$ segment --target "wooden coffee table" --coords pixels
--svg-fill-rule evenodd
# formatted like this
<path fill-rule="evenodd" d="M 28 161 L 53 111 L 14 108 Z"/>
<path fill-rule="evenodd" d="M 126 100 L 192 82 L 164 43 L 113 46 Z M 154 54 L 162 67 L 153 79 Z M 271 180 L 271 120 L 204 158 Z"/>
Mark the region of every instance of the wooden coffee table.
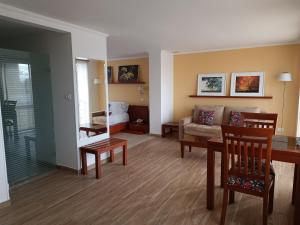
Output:
<path fill-rule="evenodd" d="M 95 133 L 95 135 L 101 134 L 102 133 L 106 133 L 107 131 L 107 127 L 105 125 L 97 124 L 83 124 L 81 125 L 80 126 L 79 131 L 85 131 L 87 136 L 89 136 L 89 132 L 91 132 Z"/>
<path fill-rule="evenodd" d="M 192 148 L 192 147 L 207 148 L 207 144 L 208 140 L 212 138 L 212 137 L 195 136 L 193 135 L 184 135 L 184 137 L 179 140 L 181 145 L 181 158 L 184 158 L 185 145 L 189 147 L 189 152 L 191 152 Z"/>

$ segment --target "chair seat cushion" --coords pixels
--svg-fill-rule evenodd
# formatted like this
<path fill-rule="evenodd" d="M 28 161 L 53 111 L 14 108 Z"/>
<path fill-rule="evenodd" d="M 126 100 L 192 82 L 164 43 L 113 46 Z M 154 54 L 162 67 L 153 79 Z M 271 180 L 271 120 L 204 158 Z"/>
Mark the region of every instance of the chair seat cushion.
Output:
<path fill-rule="evenodd" d="M 212 137 L 221 137 L 222 133 L 221 132 L 221 126 L 214 125 L 212 126 L 205 125 L 194 123 L 189 123 L 184 126 L 184 133 L 197 136 Z"/>
<path fill-rule="evenodd" d="M 257 179 L 253 179 L 245 176 L 231 175 L 230 176 L 229 174 L 227 183 L 228 185 L 238 187 L 242 189 L 260 192 L 263 192 L 265 187 L 264 180 Z M 270 177 L 269 175 L 270 182 L 274 180 L 275 178 L 275 172 L 272 164 L 270 164 Z M 265 172 L 265 167 L 263 163 L 262 169 L 263 175 Z M 256 170 L 254 171 L 257 171 L 257 167 Z"/>

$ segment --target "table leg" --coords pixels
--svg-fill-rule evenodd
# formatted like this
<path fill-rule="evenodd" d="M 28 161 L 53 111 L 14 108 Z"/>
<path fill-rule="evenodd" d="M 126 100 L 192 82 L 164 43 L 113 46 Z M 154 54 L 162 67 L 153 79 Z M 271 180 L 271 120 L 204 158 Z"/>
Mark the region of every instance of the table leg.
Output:
<path fill-rule="evenodd" d="M 100 179 L 101 173 L 101 169 L 100 154 L 98 153 L 95 154 L 95 158 L 96 166 L 95 165 L 96 173 L 96 178 L 99 179 Z"/>
<path fill-rule="evenodd" d="M 193 151 L 192 150 L 192 146 L 190 144 L 189 148 L 189 152 Z"/>
<path fill-rule="evenodd" d="M 294 174 L 293 187 L 292 198 L 292 202 L 293 206 L 295 202 L 295 196 L 297 188 L 296 186 L 297 180 L 297 176 L 298 166 L 299 165 L 295 164 L 294 170 Z"/>
<path fill-rule="evenodd" d="M 82 168 L 81 172 L 83 175 L 87 175 L 88 173 L 87 168 L 87 164 L 86 151 L 85 153 L 82 149 L 81 151 L 81 156 Z"/>
<path fill-rule="evenodd" d="M 215 152 L 211 149 L 208 146 L 207 151 L 207 209 L 212 210 L 213 210 L 214 206 L 214 188 L 215 176 L 214 178 L 215 172 Z"/>
<path fill-rule="evenodd" d="M 181 158 L 184 158 L 184 146 L 185 148 L 184 144 L 181 143 Z"/>
<path fill-rule="evenodd" d="M 162 137 L 165 137 L 165 127 L 166 126 L 162 125 Z"/>
<path fill-rule="evenodd" d="M 294 218 L 294 225 L 299 225 L 300 223 L 300 191 L 298 190 L 299 191 L 295 191 L 295 200 L 294 198 L 295 203 Z M 296 174 L 296 186 L 294 186 L 298 189 L 300 186 L 300 172 L 299 165 L 297 165 Z"/>
<path fill-rule="evenodd" d="M 124 166 L 127 165 L 127 144 L 123 145 L 123 164 Z"/>
<path fill-rule="evenodd" d="M 113 149 L 111 150 L 110 151 L 110 162 L 114 162 L 114 149 Z"/>
<path fill-rule="evenodd" d="M 221 154 L 221 177 L 220 182 L 221 180 L 220 184 L 220 188 L 221 186 L 223 189 L 224 185 L 224 169 L 223 171 L 224 165 L 224 161 L 222 153 Z"/>

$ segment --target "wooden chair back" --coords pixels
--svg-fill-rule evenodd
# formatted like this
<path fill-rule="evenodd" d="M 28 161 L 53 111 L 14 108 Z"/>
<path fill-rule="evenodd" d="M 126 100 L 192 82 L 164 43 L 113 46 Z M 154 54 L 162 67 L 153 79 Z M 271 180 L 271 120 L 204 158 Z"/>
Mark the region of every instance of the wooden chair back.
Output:
<path fill-rule="evenodd" d="M 269 181 L 272 144 L 273 128 L 267 128 L 263 129 L 259 128 L 237 127 L 226 125 L 222 125 L 222 131 L 224 147 L 223 160 L 224 158 L 224 179 L 227 180 L 229 175 L 233 175 L 248 178 L 255 179 L 264 180 L 265 184 L 265 188 L 268 187 Z"/>
<path fill-rule="evenodd" d="M 242 114 L 245 126 L 247 127 L 260 128 L 273 128 L 273 134 L 275 134 L 276 130 L 277 118 L 278 114 L 272 113 L 255 113 L 243 112 L 240 114 Z"/>

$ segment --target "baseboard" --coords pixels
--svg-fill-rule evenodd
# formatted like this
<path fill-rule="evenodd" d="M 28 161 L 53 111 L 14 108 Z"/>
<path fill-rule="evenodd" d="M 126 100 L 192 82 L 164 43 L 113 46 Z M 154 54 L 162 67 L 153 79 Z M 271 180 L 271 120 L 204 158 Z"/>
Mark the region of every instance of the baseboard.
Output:
<path fill-rule="evenodd" d="M 141 131 L 138 131 L 126 129 L 127 130 L 125 130 L 121 132 L 127 133 L 139 135 L 143 135 L 148 133 L 146 133 Z"/>
<path fill-rule="evenodd" d="M 0 204 L 0 209 L 6 208 L 7 207 L 11 205 L 11 201 L 9 200 L 1 203 Z"/>
<path fill-rule="evenodd" d="M 110 157 L 107 158 L 102 160 L 101 161 L 101 165 L 102 165 L 109 162 Z M 88 170 L 95 169 L 95 163 L 92 164 L 87 167 Z M 119 154 L 118 152 L 117 154 Z"/>
<path fill-rule="evenodd" d="M 68 167 L 64 166 L 56 165 L 56 168 L 60 170 L 63 170 L 71 172 L 77 174 L 79 173 L 79 171 L 75 169 Z"/>

